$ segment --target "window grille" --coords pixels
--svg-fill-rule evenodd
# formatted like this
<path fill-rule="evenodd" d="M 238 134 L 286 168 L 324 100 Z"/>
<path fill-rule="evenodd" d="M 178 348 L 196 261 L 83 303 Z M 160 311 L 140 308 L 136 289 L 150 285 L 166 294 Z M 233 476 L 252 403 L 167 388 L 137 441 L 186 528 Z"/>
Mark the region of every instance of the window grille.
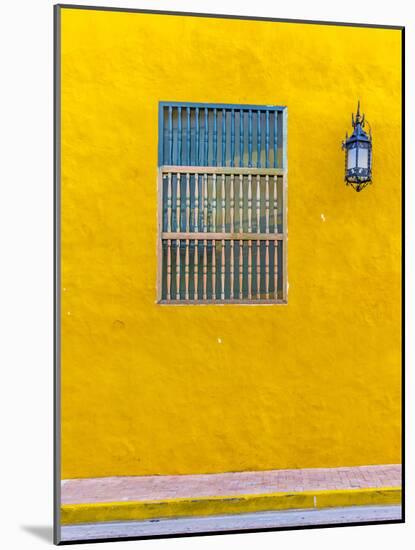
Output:
<path fill-rule="evenodd" d="M 238 303 L 245 304 L 286 303 L 286 111 L 285 107 L 263 106 L 175 103 L 161 102 L 159 115 L 158 302 L 168 304 L 215 304 Z"/>

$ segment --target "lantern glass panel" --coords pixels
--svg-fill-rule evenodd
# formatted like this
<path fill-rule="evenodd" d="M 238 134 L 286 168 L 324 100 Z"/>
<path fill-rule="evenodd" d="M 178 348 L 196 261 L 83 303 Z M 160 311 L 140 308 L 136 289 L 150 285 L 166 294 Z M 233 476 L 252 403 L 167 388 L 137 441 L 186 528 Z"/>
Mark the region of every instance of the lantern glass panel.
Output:
<path fill-rule="evenodd" d="M 354 147 L 354 148 L 349 149 L 347 152 L 347 167 L 348 169 L 355 168 L 356 166 L 356 158 L 357 148 Z"/>
<path fill-rule="evenodd" d="M 358 164 L 359 168 L 362 168 L 367 169 L 368 167 L 368 149 L 366 148 L 359 148 L 358 155 Z"/>

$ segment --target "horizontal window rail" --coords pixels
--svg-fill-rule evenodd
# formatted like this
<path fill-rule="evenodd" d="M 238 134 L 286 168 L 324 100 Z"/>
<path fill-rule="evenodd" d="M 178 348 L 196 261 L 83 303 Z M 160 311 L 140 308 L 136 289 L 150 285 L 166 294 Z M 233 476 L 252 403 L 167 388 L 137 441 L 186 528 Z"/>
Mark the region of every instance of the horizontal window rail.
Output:
<path fill-rule="evenodd" d="M 234 240 L 238 239 L 245 240 L 283 240 L 285 236 L 281 233 L 268 234 L 266 233 L 231 233 L 209 232 L 170 232 L 162 232 L 161 237 L 164 239 L 199 239 L 228 240 Z"/>
<path fill-rule="evenodd" d="M 210 167 L 200 166 L 187 166 L 165 165 L 161 167 L 164 173 L 172 172 L 173 173 L 190 173 L 194 174 L 196 173 L 223 174 L 228 175 L 235 174 L 239 175 L 241 174 L 270 175 L 283 175 L 287 173 L 285 169 L 266 168 L 230 167 L 223 166 L 217 167 L 208 166 Z"/>

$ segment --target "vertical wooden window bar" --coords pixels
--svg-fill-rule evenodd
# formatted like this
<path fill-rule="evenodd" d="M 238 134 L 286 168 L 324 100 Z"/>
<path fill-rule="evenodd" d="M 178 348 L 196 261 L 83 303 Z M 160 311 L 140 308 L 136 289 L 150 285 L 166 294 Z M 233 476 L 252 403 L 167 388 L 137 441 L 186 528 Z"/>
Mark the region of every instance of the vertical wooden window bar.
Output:
<path fill-rule="evenodd" d="M 236 303 L 245 304 L 286 303 L 286 229 L 286 111 L 284 107 L 264 106 L 175 103 L 161 102 L 159 121 L 158 302 L 166 304 L 216 304 Z"/>

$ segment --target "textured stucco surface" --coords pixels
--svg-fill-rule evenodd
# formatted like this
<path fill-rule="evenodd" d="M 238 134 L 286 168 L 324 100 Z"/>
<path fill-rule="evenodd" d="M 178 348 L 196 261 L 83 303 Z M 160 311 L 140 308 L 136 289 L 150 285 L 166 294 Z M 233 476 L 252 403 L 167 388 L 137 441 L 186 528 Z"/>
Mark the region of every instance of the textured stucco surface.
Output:
<path fill-rule="evenodd" d="M 62 478 L 128 475 L 173 474 L 400 463 L 400 327 L 401 305 L 400 282 L 401 167 L 400 86 L 401 38 L 400 31 L 62 9 Z M 288 105 L 288 306 L 156 306 L 157 112 L 159 100 Z M 340 144 L 359 96 L 374 135 L 374 184 L 359 194 L 343 184 L 344 159 Z"/>

